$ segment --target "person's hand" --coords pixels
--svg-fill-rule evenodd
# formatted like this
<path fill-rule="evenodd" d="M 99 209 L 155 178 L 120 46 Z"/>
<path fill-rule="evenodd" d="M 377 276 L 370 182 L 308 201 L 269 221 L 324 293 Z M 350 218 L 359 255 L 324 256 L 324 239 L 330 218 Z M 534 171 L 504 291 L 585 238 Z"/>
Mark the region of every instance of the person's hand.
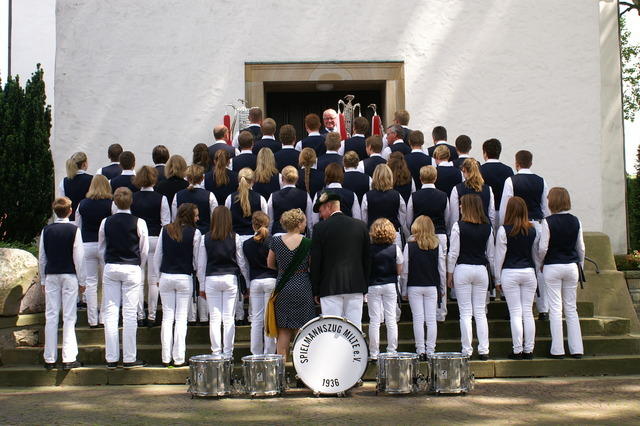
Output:
<path fill-rule="evenodd" d="M 449 288 L 453 288 L 454 286 L 453 278 L 453 274 L 452 273 L 448 273 L 447 278 L 447 287 Z"/>
<path fill-rule="evenodd" d="M 496 284 L 495 287 L 496 289 L 502 293 L 502 286 L 500 284 Z"/>
<path fill-rule="evenodd" d="M 46 293 L 45 285 L 41 285 L 41 289 L 43 294 L 47 294 Z"/>
<path fill-rule="evenodd" d="M 405 295 L 403 297 L 402 295 L 402 300 L 404 301 L 408 301 L 408 297 L 409 296 Z"/>
<path fill-rule="evenodd" d="M 86 290 L 86 286 L 79 286 L 79 292 L 80 294 L 84 294 L 85 290 Z"/>
<path fill-rule="evenodd" d="M 314 300 L 315 304 L 320 304 L 320 300 L 319 296 L 314 296 Z"/>
<path fill-rule="evenodd" d="M 204 291 L 200 291 L 199 294 L 199 296 L 204 298 L 205 300 L 206 298 L 206 293 Z"/>
<path fill-rule="evenodd" d="M 246 288 L 248 289 L 243 293 L 243 297 L 245 298 L 249 298 L 250 293 L 250 289 Z"/>

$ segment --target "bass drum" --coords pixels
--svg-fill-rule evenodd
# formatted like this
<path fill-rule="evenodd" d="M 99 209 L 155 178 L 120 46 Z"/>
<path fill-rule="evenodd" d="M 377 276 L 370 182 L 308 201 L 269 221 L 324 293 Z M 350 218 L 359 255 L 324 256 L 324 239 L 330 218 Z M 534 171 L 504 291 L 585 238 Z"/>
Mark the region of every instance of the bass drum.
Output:
<path fill-rule="evenodd" d="M 342 395 L 357 384 L 363 376 L 367 367 L 368 357 L 368 347 L 363 333 L 351 322 L 341 317 L 321 315 L 305 324 L 299 331 L 295 339 L 293 351 L 293 363 L 299 379 L 317 395 L 324 394 L 333 394 Z"/>

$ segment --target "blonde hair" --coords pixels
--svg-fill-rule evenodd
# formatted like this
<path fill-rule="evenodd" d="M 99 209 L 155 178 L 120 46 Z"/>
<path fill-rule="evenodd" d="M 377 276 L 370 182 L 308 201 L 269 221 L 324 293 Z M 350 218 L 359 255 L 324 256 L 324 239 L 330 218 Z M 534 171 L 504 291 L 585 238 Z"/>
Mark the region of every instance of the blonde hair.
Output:
<path fill-rule="evenodd" d="M 467 194 L 462 196 L 460 200 L 461 217 L 462 221 L 475 224 L 485 224 L 489 222 L 484 212 L 482 200 L 478 194 Z"/>
<path fill-rule="evenodd" d="M 186 168 L 186 178 L 189 183 L 188 190 L 192 192 L 195 188 L 195 185 L 201 183 L 204 178 L 204 169 L 201 165 L 193 164 Z"/>
<path fill-rule="evenodd" d="M 287 166 L 283 168 L 281 173 L 283 182 L 287 184 L 291 184 L 295 185 L 297 183 L 298 179 L 299 176 L 298 171 L 295 167 L 291 166 Z"/>
<path fill-rule="evenodd" d="M 384 218 L 377 218 L 372 224 L 369 232 L 372 243 L 377 244 L 394 244 L 396 236 L 396 231 L 394 226 L 388 219 Z"/>
<path fill-rule="evenodd" d="M 466 173 L 464 185 L 472 189 L 476 192 L 481 192 L 483 188 L 484 184 L 484 180 L 480 172 L 478 164 L 476 160 L 472 158 L 467 158 L 463 163 L 461 167 L 463 173 Z"/>
<path fill-rule="evenodd" d="M 431 165 L 427 165 L 420 168 L 420 179 L 421 183 L 425 184 L 434 183 L 437 179 L 437 168 Z"/>
<path fill-rule="evenodd" d="M 270 148 L 262 148 L 258 153 L 256 162 L 255 177 L 255 181 L 261 183 L 269 183 L 272 177 L 278 173 L 278 169 L 277 169 L 274 155 Z"/>
<path fill-rule="evenodd" d="M 269 235 L 269 231 L 268 227 L 269 223 L 269 217 L 264 212 L 260 211 L 255 211 L 252 216 L 252 227 L 255 233 L 253 237 L 254 241 L 260 242 L 264 241 Z"/>
<path fill-rule="evenodd" d="M 401 186 L 409 184 L 412 180 L 411 173 L 408 167 L 403 154 L 398 151 L 392 153 L 389 157 L 387 164 L 393 173 L 394 186 Z"/>
<path fill-rule="evenodd" d="M 152 187 L 157 183 L 158 170 L 154 167 L 148 166 L 142 166 L 138 171 L 134 178 L 132 184 L 139 188 Z"/>
<path fill-rule="evenodd" d="M 548 206 L 551 213 L 557 213 L 571 210 L 571 201 L 570 196 L 568 192 L 565 188 L 561 187 L 554 187 L 549 190 L 548 197 Z"/>
<path fill-rule="evenodd" d="M 167 179 L 175 176 L 179 178 L 184 178 L 187 165 L 186 160 L 182 156 L 178 155 L 172 155 L 167 162 L 165 166 L 165 174 Z"/>
<path fill-rule="evenodd" d="M 343 163 L 345 168 L 357 167 L 360 160 L 358 155 L 357 152 L 353 151 L 350 151 L 346 152 L 343 158 Z"/>
<path fill-rule="evenodd" d="M 315 151 L 311 148 L 303 148 L 299 156 L 299 164 L 300 168 L 304 169 L 304 184 L 307 192 L 311 193 L 310 184 L 310 177 L 311 169 L 317 161 L 317 156 Z"/>
<path fill-rule="evenodd" d="M 302 210 L 298 208 L 286 211 L 282 214 L 280 219 L 280 223 L 287 232 L 291 232 L 297 229 L 300 225 L 306 218 L 306 217 Z"/>
<path fill-rule="evenodd" d="M 249 198 L 249 193 L 253 184 L 254 180 L 254 172 L 249 168 L 244 168 L 239 171 L 238 176 L 238 190 L 234 202 L 239 202 L 243 213 L 243 217 L 248 217 L 252 214 L 250 201 Z"/>
<path fill-rule="evenodd" d="M 109 181 L 104 175 L 94 175 L 91 181 L 89 189 L 86 195 L 86 198 L 97 200 L 100 199 L 113 199 L 112 190 Z"/>
<path fill-rule="evenodd" d="M 385 191 L 393 189 L 393 174 L 390 168 L 385 164 L 378 164 L 375 169 L 372 178 L 372 189 L 384 192 Z"/>
<path fill-rule="evenodd" d="M 114 202 L 118 209 L 122 210 L 126 210 L 130 208 L 132 203 L 132 191 L 127 187 L 120 187 L 115 190 L 113 198 Z"/>
<path fill-rule="evenodd" d="M 87 155 L 83 152 L 75 152 L 70 158 L 66 160 L 66 174 L 69 179 L 73 179 L 77 173 L 82 167 L 83 164 L 87 162 Z"/>
<path fill-rule="evenodd" d="M 226 150 L 220 148 L 215 154 L 214 169 L 213 173 L 215 178 L 216 187 L 227 185 L 229 182 L 229 178 L 227 172 L 227 167 L 230 161 L 230 157 Z"/>
<path fill-rule="evenodd" d="M 420 249 L 425 250 L 429 250 L 437 248 L 440 242 L 435 233 L 435 229 L 432 221 L 430 217 L 421 214 L 414 222 L 411 227 L 411 232 L 415 241 Z"/>
<path fill-rule="evenodd" d="M 72 201 L 67 197 L 60 197 L 56 198 L 52 204 L 52 208 L 57 217 L 61 219 L 67 217 L 71 214 L 72 206 Z"/>
<path fill-rule="evenodd" d="M 433 158 L 437 160 L 449 160 L 450 158 L 450 153 L 448 147 L 443 145 L 438 145 L 435 149 L 433 153 Z"/>

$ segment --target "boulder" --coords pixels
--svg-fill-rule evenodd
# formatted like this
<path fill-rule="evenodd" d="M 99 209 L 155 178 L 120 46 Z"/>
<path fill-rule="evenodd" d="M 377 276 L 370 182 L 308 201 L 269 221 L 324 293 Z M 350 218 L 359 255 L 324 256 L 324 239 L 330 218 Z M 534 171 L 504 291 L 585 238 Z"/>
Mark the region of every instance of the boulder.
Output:
<path fill-rule="evenodd" d="M 44 312 L 46 307 L 45 302 L 45 295 L 41 285 L 39 282 L 31 284 L 33 285 L 28 289 L 20 303 L 20 307 L 19 314 L 30 314 Z"/>
<path fill-rule="evenodd" d="M 37 259 L 30 253 L 24 250 L 7 248 L 0 248 L 0 316 L 9 316 L 18 315 L 20 311 L 22 299 L 30 288 L 33 287 L 35 292 L 39 286 L 38 263 Z"/>
<path fill-rule="evenodd" d="M 35 329 L 25 329 L 21 330 L 13 331 L 13 335 L 15 346 L 21 347 L 33 347 L 39 345 L 39 330 Z"/>

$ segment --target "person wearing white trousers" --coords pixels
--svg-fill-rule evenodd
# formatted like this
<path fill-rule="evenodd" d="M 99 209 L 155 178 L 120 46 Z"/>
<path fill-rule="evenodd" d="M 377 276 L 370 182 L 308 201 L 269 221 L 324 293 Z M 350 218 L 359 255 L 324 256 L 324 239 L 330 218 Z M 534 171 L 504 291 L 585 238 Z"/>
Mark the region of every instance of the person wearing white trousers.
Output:
<path fill-rule="evenodd" d="M 505 224 L 498 229 L 495 246 L 495 266 L 494 274 L 496 281 L 496 287 L 505 295 L 510 315 L 510 323 L 513 345 L 513 349 L 509 357 L 513 359 L 533 359 L 536 326 L 533 314 L 533 303 L 537 285 L 535 272 L 539 267 L 538 248 L 540 235 L 528 220 L 527 207 L 523 199 L 519 197 L 511 197 L 507 204 Z"/>
<path fill-rule="evenodd" d="M 569 213 L 571 204 L 568 192 L 563 188 L 556 187 L 549 191 L 549 208 L 552 214 L 543 221 L 540 241 L 539 254 L 544 264 L 542 268 L 546 284 L 546 289 L 549 305 L 549 316 L 552 341 L 550 352 L 550 358 L 561 358 L 565 355 L 562 319 L 563 310 L 566 322 L 569 352 L 572 357 L 581 358 L 584 353 L 581 331 L 576 302 L 577 296 L 577 286 L 580 272 L 579 268 L 583 268 L 585 255 L 582 227 L 578 218 Z"/>
<path fill-rule="evenodd" d="M 56 220 L 44 228 L 41 234 L 39 246 L 39 270 L 45 295 L 46 312 L 44 360 L 46 370 L 54 369 L 57 358 L 58 328 L 60 310 L 63 315 L 63 336 L 62 353 L 63 369 L 68 370 L 82 365 L 77 360 L 78 349 L 75 331 L 77 300 L 79 284 L 85 282 L 83 246 L 81 232 L 75 225 L 69 222 L 72 203 L 70 199 L 66 197 L 56 198 L 53 204 Z M 84 290 L 84 286 L 80 286 L 80 291 Z"/>
<path fill-rule="evenodd" d="M 161 329 L 162 361 L 163 365 L 168 367 L 172 361 L 175 367 L 186 366 L 185 352 L 186 348 L 187 318 L 189 300 L 193 292 L 192 274 L 196 270 L 201 234 L 195 227 L 198 215 L 197 207 L 190 203 L 184 203 L 179 208 L 176 220 L 170 225 L 163 227 L 159 237 L 154 260 L 155 275 L 160 276 L 159 288 L 163 309 L 163 315 Z"/>
<path fill-rule="evenodd" d="M 412 313 L 414 338 L 417 353 L 422 361 L 426 361 L 435 351 L 437 336 L 437 317 L 439 304 L 446 304 L 446 247 L 434 232 L 434 224 L 429 216 L 421 215 L 412 223 L 412 235 L 404 250 L 403 256 L 404 260 L 401 283 L 402 293 L 403 298 L 409 301 Z M 425 341 L 425 324 L 427 329 L 427 335 Z M 444 298 L 438 296 L 444 293 Z"/>
<path fill-rule="evenodd" d="M 450 244 L 448 256 L 448 272 L 447 281 L 448 287 L 455 287 L 460 316 L 460 322 L 462 351 L 464 355 L 471 356 L 473 352 L 472 343 L 472 316 L 475 320 L 478 342 L 479 360 L 487 360 L 489 356 L 489 343 L 488 326 L 486 314 L 486 304 L 489 279 L 489 271 L 492 267 L 494 254 L 494 241 L 492 228 L 482 210 L 482 202 L 479 196 L 474 194 L 466 194 L 461 200 L 462 220 L 453 225 L 450 238 Z"/>
<path fill-rule="evenodd" d="M 137 359 L 136 335 L 137 331 L 137 309 L 139 297 L 139 287 L 142 283 L 142 269 L 146 265 L 148 253 L 148 231 L 145 221 L 132 215 L 130 209 L 133 194 L 127 187 L 119 187 L 114 194 L 114 202 L 117 207 L 115 214 L 103 220 L 100 226 L 98 240 L 98 250 L 104 263 L 103 282 L 104 301 L 103 305 L 105 326 L 105 356 L 108 369 L 115 369 L 120 358 L 120 346 L 118 332 L 118 319 L 120 306 L 122 305 L 123 326 L 122 339 L 122 351 L 123 365 L 125 369 L 146 366 L 146 362 Z"/>

